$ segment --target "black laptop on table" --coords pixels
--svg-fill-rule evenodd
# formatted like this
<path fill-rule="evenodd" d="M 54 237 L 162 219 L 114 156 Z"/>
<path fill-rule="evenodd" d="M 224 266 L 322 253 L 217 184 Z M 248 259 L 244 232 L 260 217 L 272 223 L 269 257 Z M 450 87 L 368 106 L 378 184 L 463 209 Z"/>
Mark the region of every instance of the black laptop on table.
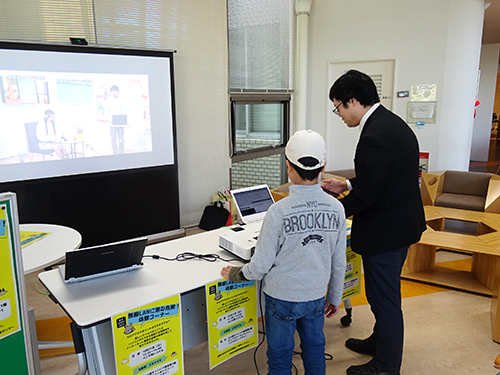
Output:
<path fill-rule="evenodd" d="M 148 238 L 146 237 L 137 238 L 96 246 L 67 251 L 65 257 L 65 264 L 59 267 L 65 283 L 73 283 L 96 278 L 138 269 L 142 266 L 142 260 Z"/>

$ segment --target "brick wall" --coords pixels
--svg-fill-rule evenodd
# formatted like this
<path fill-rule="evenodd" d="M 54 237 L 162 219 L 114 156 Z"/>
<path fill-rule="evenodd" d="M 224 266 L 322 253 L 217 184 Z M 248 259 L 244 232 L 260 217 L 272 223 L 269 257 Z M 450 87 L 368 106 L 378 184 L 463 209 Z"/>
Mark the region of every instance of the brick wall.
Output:
<path fill-rule="evenodd" d="M 279 154 L 262 158 L 235 163 L 232 165 L 231 180 L 231 187 L 234 189 L 262 184 L 266 184 L 272 189 L 283 184 L 283 180 L 282 161 L 283 155 Z M 236 140 L 237 150 L 250 149 L 272 145 L 280 142 L 276 140 L 269 140 L 244 138 Z"/>

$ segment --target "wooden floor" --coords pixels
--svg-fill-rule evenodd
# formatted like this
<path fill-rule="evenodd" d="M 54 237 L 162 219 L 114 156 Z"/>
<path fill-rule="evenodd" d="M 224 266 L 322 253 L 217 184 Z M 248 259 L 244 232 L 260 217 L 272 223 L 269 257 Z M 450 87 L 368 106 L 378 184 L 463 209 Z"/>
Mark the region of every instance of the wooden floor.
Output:
<path fill-rule="evenodd" d="M 478 172 L 498 173 L 497 172 L 500 166 L 500 138 L 498 141 L 496 138 L 496 130 L 492 134 L 492 138 L 490 138 L 490 145 L 488 157 L 488 161 L 485 162 L 481 161 L 471 161 L 470 164 L 469 171 Z"/>

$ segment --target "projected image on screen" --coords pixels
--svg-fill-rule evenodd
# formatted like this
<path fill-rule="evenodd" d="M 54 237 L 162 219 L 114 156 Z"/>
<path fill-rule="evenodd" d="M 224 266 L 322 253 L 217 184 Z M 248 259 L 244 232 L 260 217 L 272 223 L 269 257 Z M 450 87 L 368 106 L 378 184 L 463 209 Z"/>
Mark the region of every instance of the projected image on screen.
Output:
<path fill-rule="evenodd" d="M 100 156 L 152 152 L 149 88 L 148 75 L 37 72 L 0 70 L 0 126 L 7 126 L 9 137 L 0 137 L 1 164 L 33 163 L 78 158 L 90 158 Z"/>

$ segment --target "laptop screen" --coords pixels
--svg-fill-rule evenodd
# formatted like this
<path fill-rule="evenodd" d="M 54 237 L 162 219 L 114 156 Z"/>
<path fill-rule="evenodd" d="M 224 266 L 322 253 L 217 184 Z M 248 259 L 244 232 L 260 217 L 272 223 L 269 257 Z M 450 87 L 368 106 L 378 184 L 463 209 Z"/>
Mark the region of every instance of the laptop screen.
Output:
<path fill-rule="evenodd" d="M 263 219 L 267 211 L 274 201 L 267 185 L 259 185 L 257 186 L 232 190 L 231 193 L 241 219 L 245 223 Z"/>
<path fill-rule="evenodd" d="M 135 239 L 122 241 L 98 246 L 68 251 L 66 252 L 65 267 L 65 280 L 83 278 L 108 272 L 120 270 L 124 270 L 131 267 L 140 265 L 147 242 L 147 236 Z"/>
<path fill-rule="evenodd" d="M 124 114 L 120 115 L 113 115 L 112 118 L 112 124 L 115 125 L 127 125 L 127 115 L 123 115 Z"/>

